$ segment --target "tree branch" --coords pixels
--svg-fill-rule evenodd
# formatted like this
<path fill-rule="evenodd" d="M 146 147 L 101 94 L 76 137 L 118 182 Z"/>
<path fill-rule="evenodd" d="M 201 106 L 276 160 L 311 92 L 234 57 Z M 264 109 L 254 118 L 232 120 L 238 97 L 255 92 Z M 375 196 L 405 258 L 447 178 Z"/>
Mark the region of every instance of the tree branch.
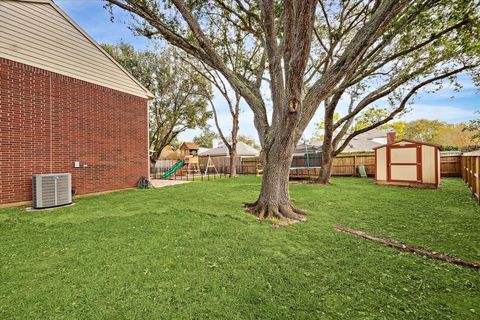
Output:
<path fill-rule="evenodd" d="M 334 152 L 335 156 L 342 152 L 348 144 L 352 139 L 360 134 L 367 132 L 380 126 L 385 124 L 390 121 L 398 114 L 404 110 L 409 100 L 415 95 L 417 91 L 425 86 L 434 82 L 440 80 L 444 79 L 459 73 L 476 67 L 479 65 L 468 65 L 470 66 L 465 66 L 426 80 L 414 86 L 402 100 L 399 106 L 391 112 L 389 116 L 378 122 L 359 130 L 355 131 L 348 136 L 344 141 L 340 147 Z"/>

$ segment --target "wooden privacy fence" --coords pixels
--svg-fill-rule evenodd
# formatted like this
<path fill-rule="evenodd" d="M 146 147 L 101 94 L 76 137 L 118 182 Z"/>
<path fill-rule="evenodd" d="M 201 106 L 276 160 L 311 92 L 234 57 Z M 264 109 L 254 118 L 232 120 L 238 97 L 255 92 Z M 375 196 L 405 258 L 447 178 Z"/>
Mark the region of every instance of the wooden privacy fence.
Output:
<path fill-rule="evenodd" d="M 366 170 L 367 175 L 373 176 L 375 173 L 375 155 L 373 154 L 346 155 L 340 155 L 333 159 L 332 175 L 339 176 L 353 176 L 358 174 L 358 165 L 364 165 Z M 321 158 L 317 155 L 312 155 L 307 158 L 306 156 L 297 156 L 293 158 L 291 174 L 294 177 L 318 176 L 321 162 Z M 450 152 L 440 152 L 441 172 L 442 177 L 460 177 L 461 173 L 461 153 L 453 154 Z"/>
<path fill-rule="evenodd" d="M 461 172 L 463 180 L 466 182 L 471 191 L 480 203 L 480 156 L 462 156 L 461 163 Z"/>
<path fill-rule="evenodd" d="M 447 153 L 442 154 L 442 152 L 440 152 L 440 164 L 441 176 L 444 177 L 460 177 L 461 175 L 461 160 L 462 156 L 460 154 L 454 155 Z"/>
<path fill-rule="evenodd" d="M 333 159 L 332 175 L 337 176 L 353 176 L 358 175 L 358 166 L 364 165 L 366 170 L 367 175 L 373 176 L 375 173 L 375 158 L 374 154 L 359 154 L 357 155 L 340 155 Z M 321 163 L 321 157 L 317 154 L 308 156 L 297 156 L 293 158 L 290 173 L 291 178 L 315 178 L 319 176 Z M 458 177 L 463 176 L 462 168 L 464 167 L 461 161 L 463 157 L 459 154 L 453 154 L 450 152 L 440 152 L 441 172 L 442 177 Z M 238 157 L 235 162 L 238 174 L 256 174 L 260 166 L 258 157 Z M 211 160 L 215 166 L 219 174 L 226 174 L 230 173 L 229 157 L 211 157 Z M 158 178 L 171 167 L 176 164 L 177 160 L 166 160 L 157 164 L 156 168 L 152 169 L 151 175 Z M 207 167 L 208 157 L 200 157 L 199 162 L 199 170 L 204 173 Z M 184 173 L 187 174 L 188 172 L 180 169 L 176 176 L 180 176 Z M 213 174 L 215 170 L 209 168 L 210 173 Z"/>
<path fill-rule="evenodd" d="M 352 176 L 357 175 L 359 165 L 364 165 L 368 175 L 374 175 L 375 171 L 375 159 L 374 154 L 362 154 L 360 155 L 340 155 L 334 158 L 332 166 L 332 175 L 339 176 Z M 321 157 L 319 154 L 315 154 L 308 157 L 304 156 L 295 156 L 292 161 L 290 176 L 293 178 L 315 178 L 319 176 L 321 168 Z"/>

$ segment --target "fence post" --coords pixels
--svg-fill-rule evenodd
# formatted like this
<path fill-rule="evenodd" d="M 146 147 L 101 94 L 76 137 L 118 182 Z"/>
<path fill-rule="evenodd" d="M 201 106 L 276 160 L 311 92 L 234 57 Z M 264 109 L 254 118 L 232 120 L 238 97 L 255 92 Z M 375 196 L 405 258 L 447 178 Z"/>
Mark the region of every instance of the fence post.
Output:
<path fill-rule="evenodd" d="M 465 157 L 461 156 L 460 161 L 460 171 L 462 180 L 464 180 L 464 158 Z"/>
<path fill-rule="evenodd" d="M 473 161 L 473 157 L 470 157 L 470 166 L 469 164 L 470 170 L 470 177 L 469 175 L 470 186 L 471 190 L 475 193 L 474 188 L 473 170 L 474 166 Z"/>
<path fill-rule="evenodd" d="M 465 157 L 465 169 L 464 167 L 465 175 L 465 181 L 467 184 L 468 186 L 469 179 L 468 177 L 469 157 L 467 157 L 469 156 Z"/>
<path fill-rule="evenodd" d="M 354 155 L 353 164 L 353 175 L 355 176 L 357 175 L 356 166 L 356 155 Z"/>
<path fill-rule="evenodd" d="M 473 157 L 469 157 L 469 185 L 471 190 L 473 190 Z"/>
<path fill-rule="evenodd" d="M 477 201 L 480 202 L 480 173 L 479 175 L 480 169 L 480 157 L 476 155 L 475 160 L 476 163 L 475 168 L 475 185 Z"/>
<path fill-rule="evenodd" d="M 464 180 L 468 185 L 468 157 L 465 157 L 464 164 Z"/>
<path fill-rule="evenodd" d="M 464 180 L 464 157 L 461 156 L 460 161 L 460 171 L 462 180 Z"/>
<path fill-rule="evenodd" d="M 469 157 L 469 183 L 470 189 L 474 194 L 475 192 L 473 188 L 474 186 L 473 177 L 473 158 L 471 157 Z"/>

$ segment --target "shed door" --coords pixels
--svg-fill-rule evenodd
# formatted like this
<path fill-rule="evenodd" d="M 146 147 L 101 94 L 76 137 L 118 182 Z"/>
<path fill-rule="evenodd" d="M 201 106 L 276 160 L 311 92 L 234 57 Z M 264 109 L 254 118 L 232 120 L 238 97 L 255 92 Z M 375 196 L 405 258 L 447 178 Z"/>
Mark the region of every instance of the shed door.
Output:
<path fill-rule="evenodd" d="M 413 144 L 407 144 L 405 145 L 395 145 L 387 146 L 387 161 L 388 165 L 387 170 L 387 177 L 388 181 L 409 182 L 422 182 L 422 158 L 421 145 Z"/>

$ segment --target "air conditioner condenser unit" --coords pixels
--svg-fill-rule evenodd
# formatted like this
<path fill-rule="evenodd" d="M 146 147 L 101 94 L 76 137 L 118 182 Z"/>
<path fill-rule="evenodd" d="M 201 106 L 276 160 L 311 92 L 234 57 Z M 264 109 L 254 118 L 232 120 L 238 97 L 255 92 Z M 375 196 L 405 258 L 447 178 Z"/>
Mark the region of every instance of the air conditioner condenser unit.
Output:
<path fill-rule="evenodd" d="M 34 174 L 32 179 L 33 185 L 32 189 L 33 193 L 32 200 L 32 204 L 33 208 L 38 209 L 66 205 L 72 203 L 71 174 L 69 173 L 58 173 L 54 174 Z"/>

